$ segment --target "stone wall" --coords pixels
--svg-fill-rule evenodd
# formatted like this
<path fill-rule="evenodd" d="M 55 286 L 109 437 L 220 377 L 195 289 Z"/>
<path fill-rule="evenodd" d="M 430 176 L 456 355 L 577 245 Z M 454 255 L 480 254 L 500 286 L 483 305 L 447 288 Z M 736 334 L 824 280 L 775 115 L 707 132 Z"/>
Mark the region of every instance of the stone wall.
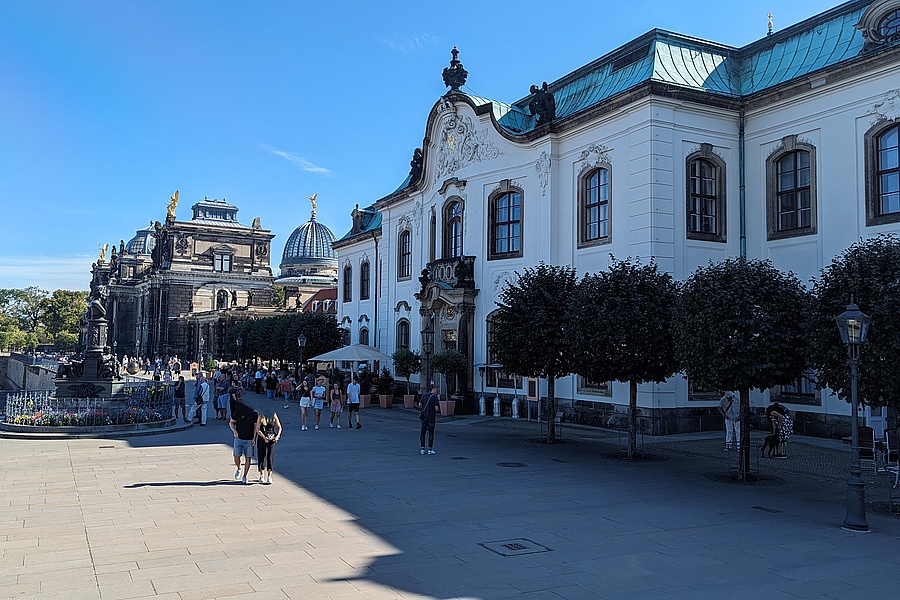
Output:
<path fill-rule="evenodd" d="M 3 388 L 13 390 L 56 390 L 55 381 L 56 372 L 42 365 L 27 365 L 12 357 L 4 357 L 7 361 L 7 366 L 3 382 Z"/>

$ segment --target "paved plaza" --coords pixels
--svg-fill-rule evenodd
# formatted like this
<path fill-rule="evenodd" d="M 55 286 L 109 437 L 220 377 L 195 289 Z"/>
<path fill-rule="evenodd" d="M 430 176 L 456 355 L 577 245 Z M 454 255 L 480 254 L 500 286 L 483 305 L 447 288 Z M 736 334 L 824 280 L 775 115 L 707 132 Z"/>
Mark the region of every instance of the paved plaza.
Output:
<path fill-rule="evenodd" d="M 152 436 L 99 439 L 0 439 L 4 457 L 0 506 L 0 598 L 118 599 L 122 598 L 193 599 L 220 598 L 300 599 L 465 598 L 477 599 L 638 598 L 896 598 L 900 518 L 869 513 L 870 534 L 852 534 L 840 529 L 845 514 L 847 447 L 835 442 L 795 438 L 789 460 L 759 462 L 768 480 L 759 485 L 721 483 L 714 477 L 727 472 L 721 433 L 646 439 L 648 451 L 662 459 L 628 463 L 617 459 L 617 433 L 566 427 L 561 444 L 541 445 L 537 423 L 471 416 L 439 419 L 435 456 L 419 456 L 417 415 L 402 408 L 362 410 L 363 429 L 299 430 L 299 409 L 251 395 L 251 404 L 269 413 L 276 408 L 287 430 L 277 448 L 274 485 L 251 484 L 234 481 L 230 431 L 223 421 Z M 887 488 L 882 480 L 868 488 L 869 500 L 887 500 Z"/>

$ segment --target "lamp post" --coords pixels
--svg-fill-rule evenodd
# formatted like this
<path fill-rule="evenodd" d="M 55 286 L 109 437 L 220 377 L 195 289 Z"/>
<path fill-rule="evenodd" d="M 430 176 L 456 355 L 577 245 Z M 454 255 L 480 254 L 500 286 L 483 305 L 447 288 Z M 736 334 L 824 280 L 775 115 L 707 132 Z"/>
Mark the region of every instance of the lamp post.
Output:
<path fill-rule="evenodd" d="M 865 532 L 869 530 L 865 512 L 865 483 L 861 476 L 861 470 L 859 448 L 858 401 L 857 389 L 858 365 L 861 348 L 865 341 L 871 318 L 862 312 L 851 298 L 851 302 L 843 313 L 835 317 L 841 338 L 847 349 L 851 372 L 851 461 L 847 483 L 847 502 L 846 515 L 843 525 L 844 531 Z"/>
<path fill-rule="evenodd" d="M 431 372 L 430 357 L 434 349 L 434 331 L 429 324 L 421 331 L 422 341 L 422 351 L 425 357 L 425 385 L 423 388 L 423 394 L 429 392 L 431 388 L 430 384 L 431 380 L 430 370 Z"/>
<path fill-rule="evenodd" d="M 236 337 L 236 344 L 238 349 L 238 353 L 239 357 L 238 363 L 243 369 L 242 360 L 242 350 L 243 340 L 241 336 Z"/>
<path fill-rule="evenodd" d="M 307 338 L 304 334 L 300 334 L 297 339 L 298 346 L 299 350 L 299 358 L 298 367 L 301 378 L 302 377 L 303 371 L 303 356 L 305 347 L 307 343 Z"/>
<path fill-rule="evenodd" d="M 200 364 L 198 370 L 202 372 L 205 367 L 204 362 L 205 338 L 201 335 L 199 342 L 199 362 Z"/>

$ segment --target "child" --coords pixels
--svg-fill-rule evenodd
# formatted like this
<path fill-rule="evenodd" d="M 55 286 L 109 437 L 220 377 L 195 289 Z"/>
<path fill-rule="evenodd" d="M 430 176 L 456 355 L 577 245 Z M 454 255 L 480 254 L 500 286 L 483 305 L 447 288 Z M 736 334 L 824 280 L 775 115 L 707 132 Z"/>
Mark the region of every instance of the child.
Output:
<path fill-rule="evenodd" d="M 339 382 L 335 382 L 331 391 L 330 402 L 330 412 L 331 414 L 329 427 L 334 428 L 336 421 L 338 430 L 341 428 L 340 421 L 341 411 L 342 413 L 343 399 L 342 393 Z"/>

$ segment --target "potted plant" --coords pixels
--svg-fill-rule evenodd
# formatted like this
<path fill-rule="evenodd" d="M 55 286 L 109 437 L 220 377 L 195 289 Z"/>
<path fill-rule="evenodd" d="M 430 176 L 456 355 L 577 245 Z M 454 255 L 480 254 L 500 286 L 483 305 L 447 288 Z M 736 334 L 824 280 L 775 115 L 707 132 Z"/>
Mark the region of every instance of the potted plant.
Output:
<path fill-rule="evenodd" d="M 371 390 L 373 382 L 373 377 L 371 371 L 367 368 L 359 370 L 360 398 L 360 408 L 366 408 L 370 406 L 371 398 Z"/>
<path fill-rule="evenodd" d="M 379 395 L 379 401 L 381 408 L 390 408 L 393 403 L 393 393 L 392 391 L 394 380 L 388 368 L 383 367 L 377 383 L 377 387 Z"/>
<path fill-rule="evenodd" d="M 410 383 L 410 374 L 419 373 L 421 366 L 421 358 L 418 353 L 405 348 L 396 351 L 392 356 L 395 371 L 397 375 L 405 378 L 407 383 L 407 392 L 409 391 Z M 415 394 L 406 393 L 403 398 L 405 408 L 413 408 L 415 403 Z"/>
<path fill-rule="evenodd" d="M 448 396 L 454 394 L 456 390 L 456 383 L 457 375 L 465 373 L 468 363 L 464 354 L 457 350 L 453 349 L 449 349 L 434 354 L 431 358 L 431 365 L 434 370 L 444 375 L 447 384 L 448 392 Z M 441 414 L 446 416 L 454 414 L 455 410 L 455 401 L 446 399 L 439 402 Z"/>

